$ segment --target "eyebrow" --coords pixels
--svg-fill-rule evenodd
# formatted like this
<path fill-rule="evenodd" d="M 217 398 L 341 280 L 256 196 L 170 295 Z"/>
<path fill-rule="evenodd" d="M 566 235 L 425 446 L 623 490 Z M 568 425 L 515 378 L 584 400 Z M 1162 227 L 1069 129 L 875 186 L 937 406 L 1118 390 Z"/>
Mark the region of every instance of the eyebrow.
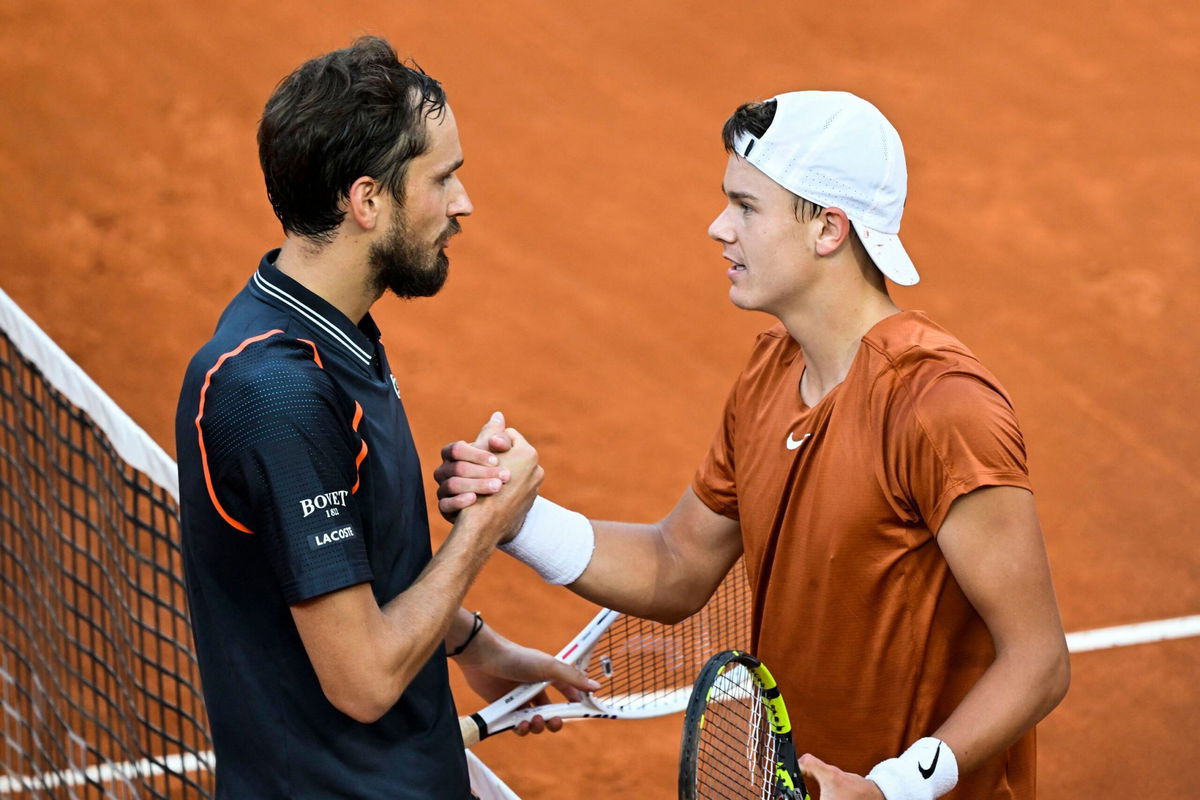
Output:
<path fill-rule="evenodd" d="M 733 200 L 750 200 L 757 201 L 759 198 L 755 195 L 751 193 L 742 191 L 730 191 L 725 188 L 724 184 L 721 185 L 722 193 L 730 199 Z"/>
<path fill-rule="evenodd" d="M 439 173 L 440 175 L 445 176 L 453 173 L 462 167 L 465 162 L 464 158 L 460 158 Z"/>

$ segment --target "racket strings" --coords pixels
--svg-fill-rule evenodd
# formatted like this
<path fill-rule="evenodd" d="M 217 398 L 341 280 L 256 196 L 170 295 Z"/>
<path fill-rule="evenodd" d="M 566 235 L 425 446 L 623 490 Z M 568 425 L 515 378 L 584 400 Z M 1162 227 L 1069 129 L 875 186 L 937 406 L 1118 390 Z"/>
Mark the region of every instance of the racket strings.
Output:
<path fill-rule="evenodd" d="M 696 800 L 739 798 L 766 800 L 774 800 L 775 780 L 775 748 L 758 685 L 742 665 L 733 665 L 714 680 L 704 708 L 703 724 L 699 725 L 695 774 L 695 795 Z"/>
<path fill-rule="evenodd" d="M 652 712 L 656 708 L 680 709 L 685 705 L 692 686 L 709 654 L 717 650 L 749 647 L 751 634 L 751 601 L 744 565 L 740 559 L 702 610 L 677 624 L 667 625 L 624 615 L 617 619 L 598 641 L 587 664 L 587 675 L 602 685 L 592 696 L 599 703 L 624 713 Z"/>

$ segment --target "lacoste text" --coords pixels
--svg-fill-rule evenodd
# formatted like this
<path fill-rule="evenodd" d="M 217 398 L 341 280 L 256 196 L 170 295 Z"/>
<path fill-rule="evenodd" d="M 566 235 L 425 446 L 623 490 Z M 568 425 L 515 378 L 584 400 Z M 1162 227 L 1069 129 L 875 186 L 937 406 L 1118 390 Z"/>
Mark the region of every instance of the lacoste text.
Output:
<path fill-rule="evenodd" d="M 355 533 L 352 527 L 347 526 L 342 528 L 331 531 L 324 534 L 319 534 L 313 535 L 312 540 L 313 548 L 320 547 L 330 543 L 335 542 L 354 537 Z"/>

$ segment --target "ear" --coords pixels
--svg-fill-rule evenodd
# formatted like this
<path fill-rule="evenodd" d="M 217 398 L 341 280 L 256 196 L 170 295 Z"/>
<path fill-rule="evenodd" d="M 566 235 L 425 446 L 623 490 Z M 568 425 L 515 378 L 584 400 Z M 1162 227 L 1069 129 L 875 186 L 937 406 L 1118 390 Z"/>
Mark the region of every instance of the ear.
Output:
<path fill-rule="evenodd" d="M 378 181 L 370 177 L 364 176 L 357 179 L 349 189 L 347 200 L 347 216 L 355 222 L 363 231 L 373 231 L 385 213 L 386 200 L 384 188 Z"/>
<path fill-rule="evenodd" d="M 851 231 L 851 223 L 844 211 L 836 207 L 828 207 L 817 217 L 820 227 L 816 241 L 816 253 L 821 256 L 828 256 L 837 252 L 848 239 Z"/>

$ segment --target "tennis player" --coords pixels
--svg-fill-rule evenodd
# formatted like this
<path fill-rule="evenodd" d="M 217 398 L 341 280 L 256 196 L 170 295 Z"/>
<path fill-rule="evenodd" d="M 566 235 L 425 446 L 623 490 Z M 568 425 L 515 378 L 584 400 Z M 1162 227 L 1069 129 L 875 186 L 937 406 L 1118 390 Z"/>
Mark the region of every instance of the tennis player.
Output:
<path fill-rule="evenodd" d="M 535 567 L 547 579 L 604 606 L 668 622 L 699 610 L 739 555 L 744 554 L 755 600 L 755 652 L 773 667 L 789 707 L 802 768 L 823 799 L 1032 798 L 1035 794 L 1035 725 L 1062 699 L 1069 683 L 1069 661 L 1027 469 L 1025 445 L 1009 395 L 966 346 L 922 312 L 900 310 L 890 297 L 886 279 L 910 286 L 919 275 L 897 235 L 906 199 L 907 175 L 901 141 L 891 123 L 869 102 L 841 92 L 795 92 L 740 107 L 724 125 L 726 206 L 708 229 L 729 263 L 730 298 L 737 307 L 770 312 L 779 322 L 759 336 L 746 366 L 732 387 L 719 428 L 691 484 L 668 517 L 647 526 L 594 521 L 539 498 L 516 539 L 502 548 Z M 496 443 L 448 444 L 437 472 L 441 510 L 449 516 L 487 493 L 497 470 L 486 463 Z"/>
<path fill-rule="evenodd" d="M 183 547 L 191 614 L 216 759 L 217 797 L 235 799 L 468 798 L 466 762 L 448 681 L 447 655 L 456 657 L 472 687 L 491 700 L 530 680 L 554 680 L 568 694 L 591 685 L 583 675 L 545 654 L 514 645 L 460 607 L 464 593 L 497 544 L 515 534 L 543 476 L 534 449 L 511 427 L 512 448 L 494 458 L 501 489 L 460 514 L 442 548 L 432 554 L 420 467 L 399 391 L 369 310 L 386 290 L 402 297 L 433 296 L 448 276 L 444 247 L 473 207 L 456 172 L 463 162 L 455 117 L 438 82 L 401 62 L 385 40 L 364 37 L 352 46 L 307 62 L 280 83 L 266 105 L 259 128 L 260 157 L 269 197 L 286 235 L 282 248 L 267 253 L 187 369 L 177 413 Z M 488 432 L 504 430 L 498 415 Z"/>

